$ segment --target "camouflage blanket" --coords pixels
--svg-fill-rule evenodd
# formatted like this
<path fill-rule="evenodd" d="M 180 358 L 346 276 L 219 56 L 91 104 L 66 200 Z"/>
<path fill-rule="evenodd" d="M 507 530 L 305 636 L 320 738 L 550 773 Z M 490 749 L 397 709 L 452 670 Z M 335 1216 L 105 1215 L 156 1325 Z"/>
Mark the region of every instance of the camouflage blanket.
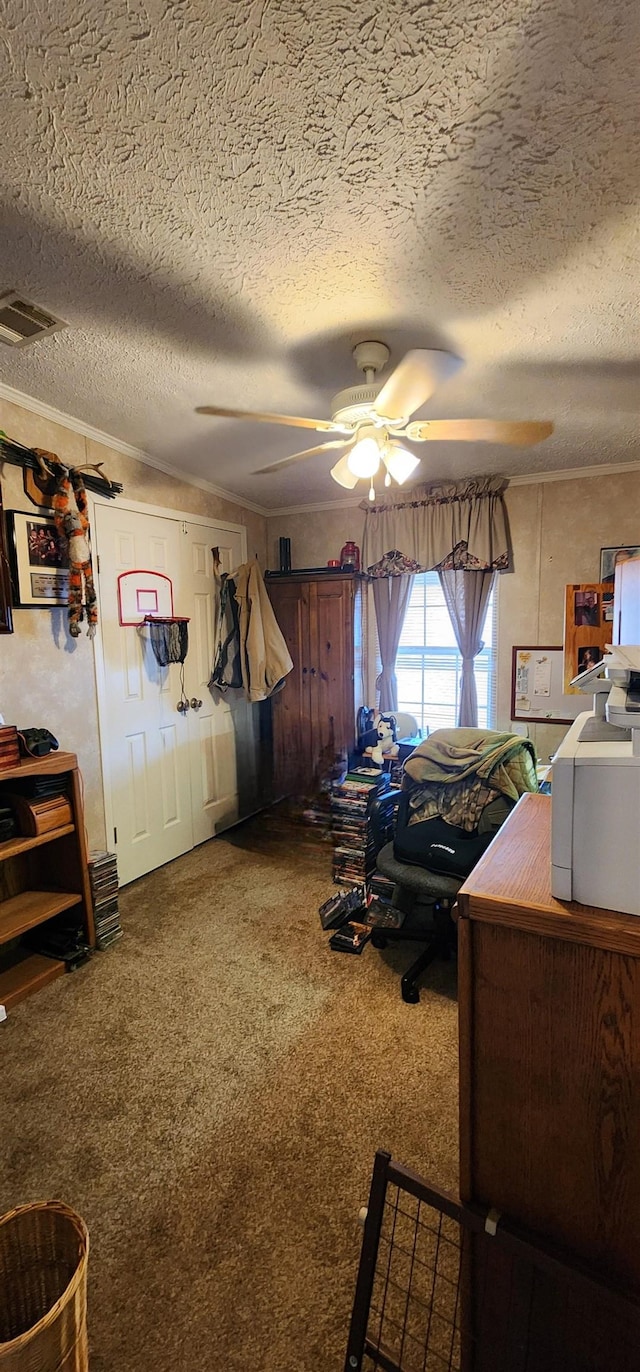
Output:
<path fill-rule="evenodd" d="M 436 731 L 420 744 L 404 765 L 403 788 L 409 792 L 409 802 L 412 812 L 410 823 L 416 823 L 439 815 L 449 823 L 471 831 L 476 829 L 481 833 L 498 828 L 521 794 L 538 790 L 535 750 L 531 741 L 509 733 L 475 729 L 445 729 Z"/>

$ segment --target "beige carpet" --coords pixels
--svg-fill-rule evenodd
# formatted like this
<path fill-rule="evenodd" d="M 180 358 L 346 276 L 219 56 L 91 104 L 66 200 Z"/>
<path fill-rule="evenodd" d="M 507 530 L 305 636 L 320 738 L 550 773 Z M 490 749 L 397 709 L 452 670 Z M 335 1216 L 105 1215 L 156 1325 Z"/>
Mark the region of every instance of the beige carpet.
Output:
<path fill-rule="evenodd" d="M 366 1199 L 374 1151 L 381 1146 L 444 1186 L 455 1186 L 457 1163 L 456 1015 L 454 973 L 446 964 L 431 969 L 418 1007 L 401 1002 L 398 974 L 417 950 L 408 943 L 381 954 L 368 945 L 360 958 L 329 951 L 317 917 L 318 904 L 330 894 L 329 854 L 265 837 L 255 821 L 158 871 L 122 892 L 123 941 L 16 1008 L 1 1028 L 0 1210 L 33 1198 L 63 1198 L 83 1214 L 91 1234 L 89 1313 L 92 1372 L 341 1372 L 360 1243 L 357 1212 Z"/>

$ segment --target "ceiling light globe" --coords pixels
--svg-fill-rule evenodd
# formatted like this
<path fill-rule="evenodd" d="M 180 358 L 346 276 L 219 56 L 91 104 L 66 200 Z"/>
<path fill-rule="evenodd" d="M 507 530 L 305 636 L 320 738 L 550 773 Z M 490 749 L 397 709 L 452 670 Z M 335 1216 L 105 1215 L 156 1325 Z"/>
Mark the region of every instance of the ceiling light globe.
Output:
<path fill-rule="evenodd" d="M 403 484 L 412 474 L 420 464 L 420 459 L 402 445 L 394 443 L 386 445 L 383 454 L 384 461 L 388 472 L 399 485 Z"/>
<path fill-rule="evenodd" d="M 347 458 L 347 464 L 351 473 L 360 478 L 368 478 L 374 476 L 380 466 L 380 453 L 377 441 L 372 436 L 358 441 L 350 451 Z"/>

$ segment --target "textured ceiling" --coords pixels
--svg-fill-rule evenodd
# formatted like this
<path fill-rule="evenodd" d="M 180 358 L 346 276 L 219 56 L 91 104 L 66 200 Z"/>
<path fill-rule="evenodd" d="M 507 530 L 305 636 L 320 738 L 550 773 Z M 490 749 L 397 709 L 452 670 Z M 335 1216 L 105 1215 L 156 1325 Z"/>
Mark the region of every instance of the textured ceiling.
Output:
<path fill-rule="evenodd" d="M 331 393 L 358 380 L 349 351 L 358 338 L 380 337 L 392 347 L 392 363 L 410 346 L 450 346 L 468 365 L 420 412 L 426 416 L 552 418 L 558 427 L 550 441 L 528 452 L 475 445 L 425 444 L 422 477 L 495 470 L 511 474 L 638 459 L 640 316 L 638 308 L 638 146 L 640 5 L 632 0 L 358 0 L 169 0 L 145 5 L 141 0 L 58 0 L 52 6 L 5 0 L 0 48 L 3 224 L 0 288 L 17 287 L 69 321 L 71 328 L 20 351 L 0 346 L 0 380 L 143 449 L 176 467 L 270 507 L 340 498 L 323 457 L 272 477 L 251 478 L 252 469 L 309 444 L 306 432 L 199 418 L 192 409 L 204 402 L 326 416 Z"/>

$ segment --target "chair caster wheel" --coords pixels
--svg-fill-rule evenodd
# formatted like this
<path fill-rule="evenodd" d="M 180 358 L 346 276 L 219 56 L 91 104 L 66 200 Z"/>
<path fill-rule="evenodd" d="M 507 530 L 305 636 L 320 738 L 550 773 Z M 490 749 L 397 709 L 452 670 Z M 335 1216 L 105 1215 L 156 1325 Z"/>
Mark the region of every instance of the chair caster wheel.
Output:
<path fill-rule="evenodd" d="M 417 988 L 413 986 L 406 986 L 401 982 L 402 1000 L 409 1004 L 418 1004 L 420 999 L 420 994 Z"/>
<path fill-rule="evenodd" d="M 371 942 L 373 947 L 379 950 L 385 949 L 387 946 L 387 939 L 383 933 L 374 931 L 371 937 Z"/>

